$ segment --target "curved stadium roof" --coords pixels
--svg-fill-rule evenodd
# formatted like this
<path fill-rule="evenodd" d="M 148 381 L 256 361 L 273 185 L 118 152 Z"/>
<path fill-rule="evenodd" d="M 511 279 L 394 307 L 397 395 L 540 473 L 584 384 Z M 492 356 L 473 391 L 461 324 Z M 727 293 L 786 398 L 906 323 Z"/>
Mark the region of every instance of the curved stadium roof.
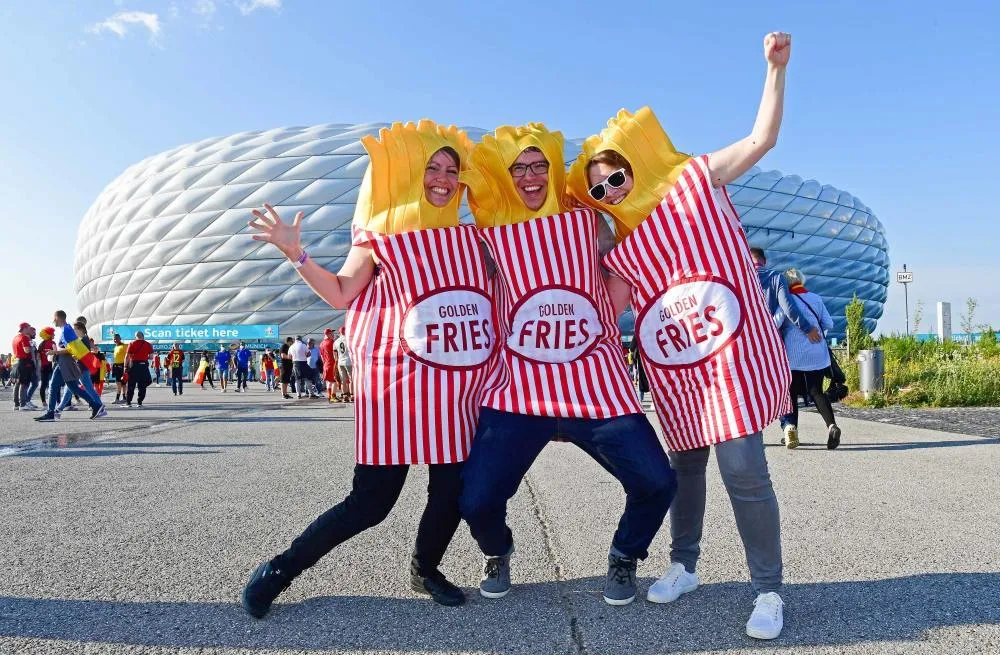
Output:
<path fill-rule="evenodd" d="M 318 334 L 325 327 L 338 323 L 341 315 L 317 298 L 275 248 L 250 240 L 246 224 L 251 209 L 267 201 L 288 217 L 304 210 L 303 243 L 315 260 L 336 271 L 350 246 L 350 222 L 368 157 L 358 139 L 387 125 L 380 124 L 330 124 L 241 133 L 181 146 L 148 158 L 128 168 L 105 188 L 86 214 L 79 228 L 75 257 L 75 288 L 82 313 L 96 323 L 143 324 L 279 323 L 284 334 Z M 809 287 L 823 296 L 836 322 L 834 337 L 843 333 L 843 307 L 855 292 L 866 302 L 866 316 L 871 329 L 881 315 L 888 283 L 888 255 L 883 226 L 868 208 L 850 194 L 810 180 L 754 169 L 729 186 L 731 197 L 741 215 L 751 243 L 766 248 L 772 269 L 796 265 L 810 277 Z M 575 159 L 579 146 L 567 142 L 566 162 Z M 471 138 L 478 139 L 485 131 L 468 127 Z"/>

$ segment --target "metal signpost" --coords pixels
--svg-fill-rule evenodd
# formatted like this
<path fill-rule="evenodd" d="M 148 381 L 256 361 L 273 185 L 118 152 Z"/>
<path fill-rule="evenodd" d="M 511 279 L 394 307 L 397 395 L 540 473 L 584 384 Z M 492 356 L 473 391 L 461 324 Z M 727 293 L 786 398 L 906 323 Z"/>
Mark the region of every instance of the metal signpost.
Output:
<path fill-rule="evenodd" d="M 904 263 L 902 271 L 896 273 L 896 281 L 904 286 L 904 297 L 906 317 L 906 335 L 909 336 L 909 323 L 908 300 L 908 286 L 913 280 L 913 274 L 911 271 L 907 271 L 907 267 Z"/>

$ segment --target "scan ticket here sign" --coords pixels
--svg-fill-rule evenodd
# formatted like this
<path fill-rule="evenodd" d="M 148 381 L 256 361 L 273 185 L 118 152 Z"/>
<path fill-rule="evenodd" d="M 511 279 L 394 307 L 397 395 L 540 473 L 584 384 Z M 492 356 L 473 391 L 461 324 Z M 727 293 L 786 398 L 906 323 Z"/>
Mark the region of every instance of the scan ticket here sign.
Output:
<path fill-rule="evenodd" d="M 402 338 L 405 351 L 411 356 L 430 366 L 447 369 L 458 369 L 479 367 L 487 361 L 495 345 L 491 300 L 484 292 L 471 286 L 432 292 L 416 299 L 406 311 L 402 327 Z"/>
<path fill-rule="evenodd" d="M 511 332 L 506 345 L 515 354 L 526 359 L 546 363 L 568 363 L 580 358 L 592 349 L 603 331 L 594 301 L 586 295 L 572 288 L 559 286 L 546 286 L 526 295 L 516 304 L 512 313 Z"/>
<path fill-rule="evenodd" d="M 659 367 L 689 367 L 698 365 L 713 357 L 730 344 L 743 330 L 745 319 L 744 307 L 733 285 L 725 280 L 711 275 L 681 280 L 653 298 L 637 317 L 636 334 L 646 362 Z"/>

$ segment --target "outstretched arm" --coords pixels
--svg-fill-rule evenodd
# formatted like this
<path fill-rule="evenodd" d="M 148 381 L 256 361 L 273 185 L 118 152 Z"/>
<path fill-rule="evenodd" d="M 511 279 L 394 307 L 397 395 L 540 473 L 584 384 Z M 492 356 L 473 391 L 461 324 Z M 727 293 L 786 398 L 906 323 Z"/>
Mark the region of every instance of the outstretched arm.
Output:
<path fill-rule="evenodd" d="M 375 266 L 370 247 L 352 246 L 344 264 L 337 274 L 331 273 L 310 258 L 298 269 L 300 276 L 317 294 L 333 308 L 344 309 L 364 290 L 373 277 Z M 259 232 L 251 236 L 255 240 L 270 243 L 276 247 L 291 261 L 298 261 L 304 254 L 300 239 L 303 212 L 297 213 L 292 224 L 284 223 L 274 208 L 265 203 L 266 213 L 259 210 L 252 210 L 254 218 L 247 224 Z"/>
<path fill-rule="evenodd" d="M 709 155 L 709 165 L 713 186 L 720 187 L 732 182 L 758 162 L 776 143 L 782 119 L 786 69 L 791 53 L 791 35 L 775 31 L 764 38 L 764 54 L 768 65 L 764 88 L 756 120 L 750 135 L 724 148 Z"/>

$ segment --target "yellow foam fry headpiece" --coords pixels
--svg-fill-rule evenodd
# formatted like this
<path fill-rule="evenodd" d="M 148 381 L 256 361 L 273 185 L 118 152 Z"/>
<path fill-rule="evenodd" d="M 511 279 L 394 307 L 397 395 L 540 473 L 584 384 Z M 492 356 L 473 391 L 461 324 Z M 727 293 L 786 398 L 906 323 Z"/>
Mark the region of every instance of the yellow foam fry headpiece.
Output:
<path fill-rule="evenodd" d="M 445 207 L 435 207 L 426 199 L 423 180 L 428 161 L 435 152 L 449 146 L 459 154 L 459 172 L 468 166 L 472 144 L 466 133 L 455 126 L 442 126 L 425 119 L 415 123 L 395 123 L 389 128 L 381 129 L 378 137 L 366 136 L 360 140 L 371 158 L 361 186 L 353 220 L 355 226 L 382 234 L 395 234 L 423 229 L 459 226 L 459 209 L 462 192 L 462 186 Z"/>
<path fill-rule="evenodd" d="M 559 132 L 551 132 L 540 122 L 517 127 L 505 126 L 497 128 L 494 135 L 485 135 L 473 149 L 470 169 L 463 173 L 462 179 L 469 187 L 469 205 L 478 226 L 483 228 L 518 223 L 538 217 L 558 214 L 568 209 L 565 203 L 565 166 L 563 156 L 563 135 Z M 536 210 L 529 209 L 520 197 L 509 169 L 520 154 L 528 147 L 537 147 L 549 162 L 548 189 L 545 205 Z"/>
<path fill-rule="evenodd" d="M 649 106 L 640 109 L 633 114 L 622 109 L 599 134 L 586 138 L 580 155 L 569 169 L 568 192 L 576 201 L 599 211 L 612 214 L 616 223 L 616 236 L 620 242 L 647 217 L 669 192 L 691 157 L 677 151 Z M 590 183 L 587 173 L 588 164 L 596 154 L 606 150 L 618 152 L 630 163 L 633 173 L 633 189 L 618 205 L 604 205 L 594 200 L 589 194 Z"/>

